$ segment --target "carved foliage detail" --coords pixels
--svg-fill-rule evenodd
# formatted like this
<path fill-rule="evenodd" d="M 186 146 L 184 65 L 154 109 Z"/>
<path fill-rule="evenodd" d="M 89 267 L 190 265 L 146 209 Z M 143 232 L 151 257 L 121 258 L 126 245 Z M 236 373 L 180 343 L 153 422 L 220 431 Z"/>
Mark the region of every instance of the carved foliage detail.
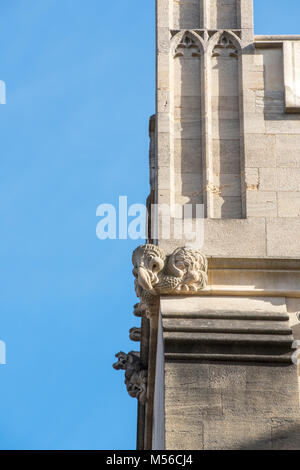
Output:
<path fill-rule="evenodd" d="M 213 57 L 218 57 L 222 56 L 223 57 L 231 57 L 238 58 L 238 52 L 237 48 L 234 44 L 226 35 L 222 35 L 219 41 L 214 48 L 213 53 Z"/>
<path fill-rule="evenodd" d="M 193 39 L 187 32 L 183 37 L 178 45 L 177 45 L 174 58 L 181 57 L 200 57 L 201 53 L 200 48 L 195 39 Z"/>

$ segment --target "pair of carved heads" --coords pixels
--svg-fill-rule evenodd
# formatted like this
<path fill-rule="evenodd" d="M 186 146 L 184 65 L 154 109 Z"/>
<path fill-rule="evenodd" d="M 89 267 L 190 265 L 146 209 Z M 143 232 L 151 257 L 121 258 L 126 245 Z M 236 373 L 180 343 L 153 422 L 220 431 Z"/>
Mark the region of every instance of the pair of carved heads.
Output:
<path fill-rule="evenodd" d="M 182 291 L 182 292 L 197 291 L 202 289 L 206 286 L 207 280 L 207 258 L 198 250 L 194 250 L 190 248 L 177 248 L 171 255 L 167 256 L 158 246 L 148 244 L 139 246 L 133 253 L 132 261 L 134 266 L 133 273 L 135 277 L 135 289 L 138 297 L 143 300 L 144 294 L 147 293 L 152 295 L 165 294 Z"/>

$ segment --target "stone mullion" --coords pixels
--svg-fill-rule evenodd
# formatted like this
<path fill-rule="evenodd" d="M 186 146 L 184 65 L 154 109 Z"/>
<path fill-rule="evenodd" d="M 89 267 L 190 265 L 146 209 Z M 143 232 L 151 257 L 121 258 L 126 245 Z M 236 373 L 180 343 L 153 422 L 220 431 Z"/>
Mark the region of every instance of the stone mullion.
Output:
<path fill-rule="evenodd" d="M 203 14 L 202 21 L 202 28 L 207 30 L 210 29 L 210 0 L 202 0 L 202 16 Z"/>
<path fill-rule="evenodd" d="M 203 78 L 201 82 L 202 90 L 202 128 L 203 150 L 202 154 L 203 164 L 203 189 L 204 193 L 205 215 L 208 219 L 213 217 L 213 195 L 211 191 L 213 183 L 213 166 L 212 143 L 212 118 L 211 95 L 211 61 L 207 49 L 203 56 L 202 65 L 203 63 Z"/>
<path fill-rule="evenodd" d="M 157 166 L 158 175 L 157 180 L 157 203 L 172 205 L 174 201 L 174 180 L 173 176 L 174 170 L 173 131 L 172 108 L 172 79 L 173 75 L 172 68 L 170 46 L 170 30 L 173 23 L 173 8 L 172 3 L 168 0 L 157 0 L 157 60 L 156 67 L 157 71 L 156 96 L 156 144 Z"/>
<path fill-rule="evenodd" d="M 245 66 L 244 62 L 245 62 L 243 53 L 241 50 L 238 60 L 239 86 L 239 107 L 240 129 L 240 171 L 241 181 L 240 179 L 241 187 L 241 198 L 242 218 L 247 218 L 247 203 L 246 199 L 247 195 L 246 185 L 245 166 L 245 141 L 244 137 L 245 133 L 244 105 L 243 93 L 244 87 L 243 79 L 244 75 L 243 70 Z"/>

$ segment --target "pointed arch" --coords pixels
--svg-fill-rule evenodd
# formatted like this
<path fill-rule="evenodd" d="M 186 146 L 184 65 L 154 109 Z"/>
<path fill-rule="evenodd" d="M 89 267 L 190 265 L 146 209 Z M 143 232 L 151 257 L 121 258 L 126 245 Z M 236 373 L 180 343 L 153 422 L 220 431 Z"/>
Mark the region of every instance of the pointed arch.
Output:
<path fill-rule="evenodd" d="M 202 184 L 203 178 L 202 151 L 202 111 L 204 58 L 204 41 L 198 34 L 191 30 L 185 30 L 176 34 L 172 40 L 170 58 L 172 64 L 173 86 L 171 99 L 172 105 L 174 145 L 174 173 L 175 203 L 183 205 L 188 204 L 203 204 L 203 198 Z"/>
<path fill-rule="evenodd" d="M 239 71 L 241 51 L 242 49 L 240 39 L 232 31 L 219 31 L 213 35 L 209 41 L 207 52 L 208 59 L 209 79 L 211 83 L 210 94 L 210 100 L 212 139 L 211 145 L 212 151 L 212 168 L 213 186 L 217 189 L 212 196 L 213 202 L 213 217 L 236 219 L 242 218 L 241 151 L 240 128 L 240 75 Z"/>
<path fill-rule="evenodd" d="M 177 52 L 180 45 L 190 48 L 194 46 L 198 48 L 198 54 L 203 55 L 203 54 L 205 50 L 205 45 L 203 40 L 195 31 L 189 30 L 185 30 L 177 33 L 171 40 L 171 50 L 173 57 L 175 57 Z M 190 41 L 190 44 L 184 44 L 188 41 Z"/>
<path fill-rule="evenodd" d="M 222 38 L 226 38 L 229 42 L 230 40 L 239 52 L 241 51 L 242 47 L 240 38 L 234 33 L 232 31 L 228 31 L 222 30 L 224 31 L 219 31 L 217 32 L 209 39 L 207 51 L 210 56 L 213 54 L 214 49 L 222 39 Z"/>

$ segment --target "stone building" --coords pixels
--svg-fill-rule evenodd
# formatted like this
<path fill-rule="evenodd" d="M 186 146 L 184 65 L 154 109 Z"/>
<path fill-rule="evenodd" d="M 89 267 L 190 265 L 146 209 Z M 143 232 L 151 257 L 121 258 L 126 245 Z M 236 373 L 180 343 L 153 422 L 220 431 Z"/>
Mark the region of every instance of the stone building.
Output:
<path fill-rule="evenodd" d="M 300 340 L 300 195 L 300 36 L 254 36 L 252 0 L 157 0 L 157 54 L 156 115 L 150 119 L 150 194 L 147 205 L 163 204 L 169 207 L 172 226 L 170 237 L 161 236 L 167 220 L 160 211 L 152 211 L 149 225 L 155 228 L 155 236 L 149 228 L 149 243 L 136 249 L 133 255 L 136 292 L 141 302 L 135 306 L 135 315 L 141 317 L 141 329 L 135 327 L 130 333 L 132 339 L 141 343 L 140 353 L 119 354 L 115 368 L 125 370 L 125 380 L 129 395 L 138 398 L 138 449 L 300 449 L 299 371 L 296 339 Z M 195 223 L 199 216 L 194 207 L 202 207 L 203 240 L 192 243 L 185 233 L 180 238 L 174 228 L 179 219 L 178 210 L 193 204 L 189 222 Z"/>

